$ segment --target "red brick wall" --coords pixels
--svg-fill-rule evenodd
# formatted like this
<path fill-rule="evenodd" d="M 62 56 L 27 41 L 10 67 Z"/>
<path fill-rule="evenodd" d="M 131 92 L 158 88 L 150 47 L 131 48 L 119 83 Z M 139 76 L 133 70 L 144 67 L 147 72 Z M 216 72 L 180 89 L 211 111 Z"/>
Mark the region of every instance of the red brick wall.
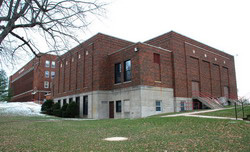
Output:
<path fill-rule="evenodd" d="M 56 75 L 57 75 L 54 81 L 54 89 L 53 96 L 54 98 L 64 96 L 95 90 L 105 90 L 109 89 L 109 84 L 106 80 L 110 71 L 108 71 L 110 67 L 107 65 L 109 64 L 108 60 L 108 54 L 127 46 L 133 43 L 127 41 L 116 38 L 102 34 L 97 34 L 91 38 L 71 50 L 60 57 L 57 61 L 58 65 L 62 64 L 62 67 L 57 66 L 57 70 Z M 74 62 L 72 62 L 72 58 L 74 58 Z M 66 65 L 66 61 L 68 61 L 68 65 Z"/>
<path fill-rule="evenodd" d="M 55 61 L 57 56 L 45 54 L 41 54 L 43 55 L 39 58 L 35 58 L 30 61 L 23 67 L 10 77 L 10 88 L 12 89 L 13 93 L 13 97 L 10 101 L 30 101 L 33 99 L 38 100 L 42 100 L 45 98 L 44 95 L 44 91 L 48 91 L 48 93 L 51 89 L 50 87 L 48 88 L 44 88 L 44 81 L 48 81 L 51 85 L 52 78 L 51 80 L 51 71 L 55 71 L 55 68 L 51 68 L 51 66 L 49 68 L 45 67 L 45 62 L 46 60 L 50 60 L 50 65 L 51 65 L 51 61 Z M 37 90 L 42 91 L 42 93 L 34 95 L 30 94 L 34 91 L 32 90 Z M 49 71 L 50 72 L 50 76 L 49 78 L 45 78 L 45 71 Z M 28 70 L 29 70 L 32 68 L 34 69 L 26 73 L 27 71 Z M 18 79 L 12 83 L 12 81 L 16 79 L 17 77 Z M 24 73 L 27 74 L 23 75 Z"/>
<path fill-rule="evenodd" d="M 194 80 L 199 81 L 200 87 L 201 92 L 210 94 L 212 93 L 214 97 L 219 97 L 224 95 L 222 90 L 224 86 L 229 85 L 230 97 L 235 99 L 237 96 L 236 78 L 235 73 L 234 60 L 233 56 L 230 55 L 198 42 L 189 38 L 174 32 L 170 32 L 153 39 L 146 42 L 146 43 L 164 48 L 169 49 L 173 52 L 174 68 L 175 97 L 191 97 L 192 93 L 192 87 L 191 82 Z M 223 67 L 226 67 L 229 71 L 222 73 Z M 218 69 L 214 64 L 219 65 Z M 197 69 L 197 62 L 198 61 L 198 72 Z M 191 59 L 190 57 L 195 57 Z M 199 59 L 194 60 L 194 58 Z"/>

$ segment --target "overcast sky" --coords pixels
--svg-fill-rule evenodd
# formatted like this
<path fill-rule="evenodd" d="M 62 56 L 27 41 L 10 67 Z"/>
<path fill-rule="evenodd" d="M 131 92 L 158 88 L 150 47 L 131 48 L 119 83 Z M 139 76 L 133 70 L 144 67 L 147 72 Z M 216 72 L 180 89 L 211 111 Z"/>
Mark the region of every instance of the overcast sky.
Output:
<path fill-rule="evenodd" d="M 87 32 L 82 34 L 82 39 L 86 39 L 99 32 L 110 35 L 127 40 L 135 42 L 141 41 L 142 42 L 172 30 L 225 52 L 235 56 L 237 83 L 239 95 L 242 96 L 250 92 L 250 79 L 249 81 L 250 73 L 250 0 L 153 0 L 109 0 L 110 4 L 106 7 L 107 11 L 106 18 L 100 18 L 102 20 L 94 19 Z M 12 74 L 15 72 L 25 64 L 25 63 L 18 65 L 15 70 L 8 71 L 8 74 Z"/>

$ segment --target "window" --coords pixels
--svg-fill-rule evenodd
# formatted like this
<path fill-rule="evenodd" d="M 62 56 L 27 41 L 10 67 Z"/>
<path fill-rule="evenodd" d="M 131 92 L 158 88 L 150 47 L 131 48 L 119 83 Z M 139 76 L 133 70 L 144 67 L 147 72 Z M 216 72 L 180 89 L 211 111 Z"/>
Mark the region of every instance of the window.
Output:
<path fill-rule="evenodd" d="M 161 106 L 162 101 L 158 100 L 154 103 L 156 103 L 156 111 L 162 111 Z"/>
<path fill-rule="evenodd" d="M 69 98 L 69 102 L 70 104 L 73 100 L 73 98 Z"/>
<path fill-rule="evenodd" d="M 124 81 L 130 81 L 131 79 L 131 60 L 128 60 L 124 62 Z"/>
<path fill-rule="evenodd" d="M 116 101 L 116 112 L 121 112 L 121 101 L 119 100 L 120 101 Z"/>
<path fill-rule="evenodd" d="M 49 82 L 48 81 L 44 81 L 44 88 L 49 88 Z"/>
<path fill-rule="evenodd" d="M 49 71 L 45 71 L 45 78 L 49 78 Z"/>
<path fill-rule="evenodd" d="M 154 63 L 160 64 L 160 54 L 154 53 Z"/>
<path fill-rule="evenodd" d="M 116 65 L 115 63 L 115 83 L 120 83 L 121 81 L 121 63 L 117 63 Z"/>
<path fill-rule="evenodd" d="M 67 102 L 67 99 L 63 99 L 63 104 L 64 106 Z"/>
<path fill-rule="evenodd" d="M 45 67 L 50 67 L 50 61 L 46 60 L 45 65 Z"/>
<path fill-rule="evenodd" d="M 52 61 L 51 63 L 51 67 L 54 68 L 56 67 L 56 65 L 55 61 Z"/>
<path fill-rule="evenodd" d="M 55 76 L 55 72 L 53 70 L 51 73 L 51 77 L 53 80 Z"/>

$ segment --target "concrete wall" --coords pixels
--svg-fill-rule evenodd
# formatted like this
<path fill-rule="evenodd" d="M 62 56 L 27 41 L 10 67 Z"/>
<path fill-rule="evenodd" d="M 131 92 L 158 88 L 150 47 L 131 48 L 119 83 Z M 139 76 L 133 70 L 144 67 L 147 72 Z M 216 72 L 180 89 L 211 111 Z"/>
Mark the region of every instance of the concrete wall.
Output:
<path fill-rule="evenodd" d="M 117 89 L 110 91 L 96 91 L 68 96 L 63 97 L 54 99 L 54 103 L 61 99 L 61 104 L 63 103 L 63 99 L 67 99 L 67 102 L 72 97 L 74 102 L 76 97 L 80 97 L 80 117 L 83 117 L 82 113 L 83 111 L 83 96 L 88 96 L 88 114 L 87 118 L 100 119 L 109 119 L 109 102 L 114 101 L 114 118 L 136 118 L 145 117 L 161 113 L 174 112 L 174 104 L 173 89 L 167 88 L 156 87 L 148 86 L 136 86 L 132 87 Z M 121 101 L 122 107 L 121 112 L 116 112 L 116 101 Z M 161 111 L 156 111 L 156 100 L 161 101 Z"/>

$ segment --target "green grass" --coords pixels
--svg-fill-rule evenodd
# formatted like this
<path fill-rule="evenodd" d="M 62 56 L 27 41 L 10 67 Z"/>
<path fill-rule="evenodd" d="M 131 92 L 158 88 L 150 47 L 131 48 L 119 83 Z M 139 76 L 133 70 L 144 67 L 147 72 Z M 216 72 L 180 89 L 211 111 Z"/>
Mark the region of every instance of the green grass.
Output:
<path fill-rule="evenodd" d="M 84 151 L 166 151 L 246 151 L 250 151 L 250 123 L 242 121 L 237 121 L 210 119 L 187 117 L 182 117 L 166 118 L 156 117 L 137 119 L 98 120 L 76 121 L 64 121 L 66 120 L 49 121 L 50 118 L 38 117 L 32 117 L 0 116 L 0 151 Z M 104 141 L 103 138 L 117 136 L 128 137 L 129 141 L 113 142 Z"/>
<path fill-rule="evenodd" d="M 218 111 L 205 113 L 197 114 L 198 115 L 214 116 L 225 117 L 230 117 L 235 118 L 235 108 L 231 108 L 233 109 L 227 109 Z M 237 110 L 237 117 L 239 118 L 243 118 L 243 112 L 240 105 L 239 107 L 238 105 Z M 244 109 L 244 115 L 246 118 L 246 115 L 250 115 L 250 106 L 248 105 L 249 106 L 245 106 Z"/>

